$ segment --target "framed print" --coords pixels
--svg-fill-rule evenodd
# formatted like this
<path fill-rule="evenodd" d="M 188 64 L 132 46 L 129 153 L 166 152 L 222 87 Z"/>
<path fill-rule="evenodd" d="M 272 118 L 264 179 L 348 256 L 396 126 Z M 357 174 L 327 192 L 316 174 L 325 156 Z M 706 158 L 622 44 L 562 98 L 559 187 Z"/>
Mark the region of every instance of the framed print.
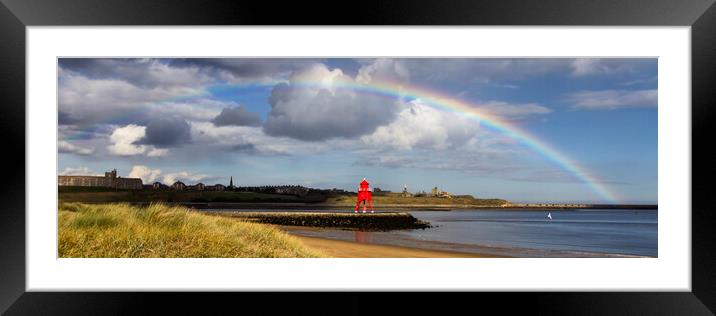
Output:
<path fill-rule="evenodd" d="M 521 301 L 538 313 L 665 313 L 711 314 L 715 306 L 709 178 L 708 134 L 716 9 L 711 2 L 600 5 L 596 3 L 546 3 L 537 8 L 512 2 L 364 6 L 371 14 L 325 15 L 291 4 L 284 19 L 272 16 L 263 4 L 112 3 L 100 8 L 89 2 L 5 3 L 2 10 L 3 131 L 10 136 L 3 217 L 2 308 L 10 314 L 108 312 L 147 295 L 163 306 L 188 294 L 111 294 L 104 291 L 230 292 L 234 291 L 333 292 L 286 295 L 287 306 L 317 299 L 352 312 L 371 311 L 366 300 L 381 301 L 372 291 L 460 291 L 489 305 L 497 298 Z M 236 299 L 225 293 L 206 298 L 214 304 Z M 244 299 L 256 301 L 259 294 L 242 293 Z M 425 306 L 395 306 L 400 311 Z"/>

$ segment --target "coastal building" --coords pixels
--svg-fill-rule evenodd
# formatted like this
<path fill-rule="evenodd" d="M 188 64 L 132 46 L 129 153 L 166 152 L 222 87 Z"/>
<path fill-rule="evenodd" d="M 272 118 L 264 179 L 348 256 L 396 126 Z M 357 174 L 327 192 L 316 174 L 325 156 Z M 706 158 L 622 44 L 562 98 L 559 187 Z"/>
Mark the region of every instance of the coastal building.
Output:
<path fill-rule="evenodd" d="M 227 188 L 223 185 L 221 184 L 215 184 L 215 185 L 208 187 L 207 190 L 216 191 L 223 191 Z"/>
<path fill-rule="evenodd" d="M 95 187 L 102 187 L 120 189 L 126 189 L 139 190 L 143 189 L 143 184 L 141 179 L 137 178 L 126 178 L 118 177 L 116 169 L 106 172 L 104 176 L 66 176 L 62 175 L 58 176 L 58 186 L 72 186 Z"/>
<path fill-rule="evenodd" d="M 184 190 L 186 189 L 186 185 L 182 182 L 181 181 L 177 181 L 171 185 L 171 188 L 174 190 L 180 190 L 178 191 Z"/>
<path fill-rule="evenodd" d="M 236 188 L 233 183 L 233 176 L 230 177 L 230 182 L 228 187 L 226 188 L 229 190 L 234 190 Z"/>
<path fill-rule="evenodd" d="M 407 185 L 404 185 L 404 188 L 401 194 L 402 197 L 410 197 L 414 196 L 408 191 Z"/>
<path fill-rule="evenodd" d="M 434 187 L 431 192 L 430 196 L 434 197 L 447 198 L 452 198 L 452 195 L 448 192 L 440 190 L 438 187 Z"/>
<path fill-rule="evenodd" d="M 205 189 L 205 185 L 201 182 L 194 185 L 190 185 L 186 187 L 187 190 L 200 191 L 204 191 Z"/>
<path fill-rule="evenodd" d="M 169 188 L 168 186 L 162 183 L 157 181 L 152 184 L 152 189 L 157 190 L 165 190 Z"/>

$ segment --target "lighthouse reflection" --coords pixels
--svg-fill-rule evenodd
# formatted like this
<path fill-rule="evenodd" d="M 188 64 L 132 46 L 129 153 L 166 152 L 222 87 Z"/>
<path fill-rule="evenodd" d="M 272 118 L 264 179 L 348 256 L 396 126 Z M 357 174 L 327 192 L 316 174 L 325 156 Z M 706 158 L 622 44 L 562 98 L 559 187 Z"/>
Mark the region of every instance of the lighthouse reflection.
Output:
<path fill-rule="evenodd" d="M 355 232 L 355 241 L 361 243 L 372 243 L 372 232 L 356 231 Z"/>

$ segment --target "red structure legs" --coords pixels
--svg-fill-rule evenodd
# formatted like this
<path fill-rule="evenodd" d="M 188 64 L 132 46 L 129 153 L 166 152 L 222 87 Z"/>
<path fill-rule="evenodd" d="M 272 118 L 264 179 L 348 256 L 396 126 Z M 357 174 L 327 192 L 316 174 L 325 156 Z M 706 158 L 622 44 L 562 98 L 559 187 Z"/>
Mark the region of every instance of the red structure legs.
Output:
<path fill-rule="evenodd" d="M 372 204 L 372 199 L 368 198 L 369 199 L 359 199 L 356 204 L 354 212 L 357 213 L 360 207 L 361 203 L 363 204 L 363 208 L 362 209 L 363 213 L 366 213 L 367 209 L 366 210 L 366 205 L 367 203 L 371 213 L 374 213 L 374 210 Z"/>
<path fill-rule="evenodd" d="M 372 199 L 369 184 L 364 177 L 362 182 L 360 183 L 360 187 L 358 191 L 357 202 L 354 213 L 357 213 L 361 202 L 363 202 L 363 213 L 366 213 L 366 203 L 368 203 L 370 208 L 371 213 L 373 213 Z"/>

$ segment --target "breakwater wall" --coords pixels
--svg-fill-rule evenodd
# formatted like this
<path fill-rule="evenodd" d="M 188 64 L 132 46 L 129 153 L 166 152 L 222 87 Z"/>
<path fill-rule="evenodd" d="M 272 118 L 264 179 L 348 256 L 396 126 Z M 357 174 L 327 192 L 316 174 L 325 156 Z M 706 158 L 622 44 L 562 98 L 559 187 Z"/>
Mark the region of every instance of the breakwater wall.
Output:
<path fill-rule="evenodd" d="M 294 226 L 301 226 L 350 229 L 357 229 L 367 231 L 384 231 L 400 229 L 422 229 L 431 227 L 429 223 L 424 221 L 419 220 L 408 213 L 402 212 L 376 213 L 361 213 L 357 214 L 351 213 L 303 212 L 204 212 L 207 214 L 232 217 L 248 221 L 277 225 Z"/>

